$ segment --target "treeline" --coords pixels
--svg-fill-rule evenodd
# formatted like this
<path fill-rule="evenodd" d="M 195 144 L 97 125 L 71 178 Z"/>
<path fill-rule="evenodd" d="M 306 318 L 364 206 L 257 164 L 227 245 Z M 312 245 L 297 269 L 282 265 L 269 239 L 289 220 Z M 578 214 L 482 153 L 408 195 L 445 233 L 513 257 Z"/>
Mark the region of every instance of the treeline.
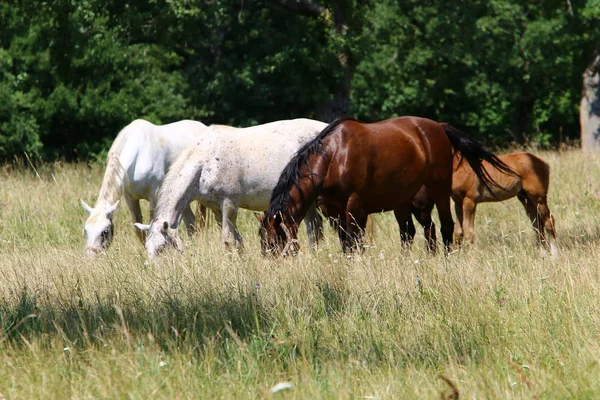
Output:
<path fill-rule="evenodd" d="M 578 109 L 581 90 L 581 75 L 600 45 L 600 1 L 444 0 L 145 0 L 3 0 L 0 4 L 0 160 L 25 153 L 50 160 L 55 158 L 84 159 L 104 152 L 120 129 L 135 118 L 145 118 L 159 124 L 186 118 L 242 126 L 296 117 L 309 117 L 329 121 L 339 114 L 349 114 L 367 122 L 399 115 L 418 115 L 451 122 L 490 144 L 534 141 L 543 145 L 579 136 Z"/>

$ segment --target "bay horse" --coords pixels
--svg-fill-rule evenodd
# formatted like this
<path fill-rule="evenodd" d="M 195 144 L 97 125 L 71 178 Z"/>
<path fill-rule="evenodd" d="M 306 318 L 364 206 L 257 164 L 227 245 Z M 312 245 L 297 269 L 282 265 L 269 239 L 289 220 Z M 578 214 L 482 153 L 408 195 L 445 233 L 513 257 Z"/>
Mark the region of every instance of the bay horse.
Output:
<path fill-rule="evenodd" d="M 140 200 L 148 200 L 150 204 L 150 219 L 154 218 L 158 190 L 170 166 L 181 153 L 190 146 L 197 143 L 207 128 L 202 122 L 186 120 L 159 126 L 142 119 L 136 119 L 119 132 L 108 152 L 107 164 L 98 197 L 93 208 L 80 199 L 82 206 L 90 214 L 84 225 L 86 237 L 86 251 L 88 255 L 93 255 L 105 250 L 111 245 L 114 235 L 113 215 L 119 204 L 119 199 L 123 196 L 131 214 L 134 223 L 142 223 Z M 188 232 L 193 232 L 195 217 L 189 206 L 183 214 Z M 136 230 L 139 239 L 144 242 L 145 237 L 142 232 Z M 199 210 L 204 222 L 205 209 L 200 205 Z"/>
<path fill-rule="evenodd" d="M 499 156 L 499 159 L 514 171 L 514 175 L 503 174 L 484 161 L 483 166 L 497 185 L 490 187 L 486 186 L 477 176 L 469 165 L 461 162 L 460 154 L 456 154 L 453 161 L 452 199 L 454 200 L 457 219 L 454 231 L 454 240 L 459 246 L 463 240 L 469 243 L 474 243 L 474 225 L 476 208 L 479 203 L 504 201 L 516 196 L 522 204 L 537 234 L 538 244 L 548 248 L 554 256 L 557 252 L 555 243 L 556 239 L 555 221 L 548 206 L 547 199 L 550 180 L 550 168 L 544 160 L 528 152 L 517 152 Z M 422 187 L 414 198 L 413 205 L 413 214 L 418 222 L 425 228 L 425 235 L 428 245 L 435 240 L 435 231 L 431 216 L 433 201 L 426 188 Z M 409 244 L 412 240 L 415 232 L 414 225 L 410 216 L 403 236 Z M 550 240 L 546 237 L 546 232 L 550 235 Z"/>
<path fill-rule="evenodd" d="M 361 241 L 368 214 L 393 210 L 401 230 L 405 230 L 404 225 L 410 215 L 413 198 L 421 186 L 425 185 L 439 213 L 444 245 L 448 248 L 452 241 L 453 221 L 450 209 L 450 198 L 452 187 L 452 176 L 453 150 L 460 151 L 478 177 L 487 185 L 494 184 L 488 172 L 482 168 L 482 161 L 487 161 L 495 168 L 509 174 L 513 173 L 509 167 L 471 138 L 449 125 L 443 125 L 430 119 L 415 117 L 399 117 L 379 122 L 366 124 L 350 118 L 341 118 L 331 123 L 317 136 L 301 148 L 283 170 L 272 194 L 270 204 L 261 224 L 260 234 L 262 254 L 289 254 L 297 249 L 297 225 L 303 219 L 309 205 L 319 198 L 320 207 L 329 218 L 333 217 L 344 252 L 362 250 Z"/>
<path fill-rule="evenodd" d="M 183 247 L 177 231 L 183 212 L 191 201 L 198 200 L 214 212 L 221 231 L 222 242 L 227 246 L 242 247 L 243 241 L 236 225 L 238 207 L 261 212 L 267 209 L 272 190 L 277 183 L 280 173 L 298 149 L 311 140 L 328 124 L 310 119 L 296 119 L 279 121 L 245 128 L 237 128 L 221 125 L 211 125 L 204 136 L 201 144 L 191 147 L 179 157 L 169 171 L 159 192 L 155 216 L 150 225 L 135 224 L 141 230 L 149 231 L 145 245 L 150 259 L 169 246 L 182 251 Z M 308 218 L 307 233 L 312 243 L 316 243 L 322 234 L 322 221 L 314 206 L 307 205 Z"/>

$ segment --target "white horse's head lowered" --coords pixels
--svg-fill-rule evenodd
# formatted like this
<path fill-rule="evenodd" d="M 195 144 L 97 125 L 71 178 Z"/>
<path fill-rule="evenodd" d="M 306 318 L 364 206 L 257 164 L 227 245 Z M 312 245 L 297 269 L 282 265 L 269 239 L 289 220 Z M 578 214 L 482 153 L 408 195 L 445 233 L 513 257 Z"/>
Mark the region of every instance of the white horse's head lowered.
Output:
<path fill-rule="evenodd" d="M 174 229 L 170 227 L 168 221 L 155 219 L 148 225 L 137 223 L 134 224 L 136 228 L 147 232 L 147 235 L 145 245 L 149 258 L 153 258 L 154 257 L 169 247 L 174 248 L 179 251 L 183 251 L 183 243 L 180 238 L 178 233 L 178 229 Z"/>
<path fill-rule="evenodd" d="M 114 227 L 112 219 L 113 213 L 117 209 L 119 202 L 118 201 L 112 205 L 103 206 L 99 205 L 95 208 L 90 207 L 89 205 L 82 200 L 80 200 L 83 207 L 90 215 L 86 221 L 84 226 L 84 230 L 86 235 L 86 253 L 91 256 L 92 256 L 106 250 L 111 243 L 113 238 Z"/>

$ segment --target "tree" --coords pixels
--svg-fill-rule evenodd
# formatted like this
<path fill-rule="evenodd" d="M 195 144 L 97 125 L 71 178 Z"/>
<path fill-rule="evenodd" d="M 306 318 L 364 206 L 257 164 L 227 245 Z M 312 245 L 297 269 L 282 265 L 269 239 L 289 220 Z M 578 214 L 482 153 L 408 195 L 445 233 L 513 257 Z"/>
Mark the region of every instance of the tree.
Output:
<path fill-rule="evenodd" d="M 588 151 L 600 151 L 600 55 L 597 55 L 593 61 L 583 74 L 583 87 L 580 108 L 581 142 L 583 150 Z"/>
<path fill-rule="evenodd" d="M 329 121 L 342 115 L 348 115 L 351 111 L 351 89 L 353 74 L 356 66 L 360 60 L 358 56 L 359 48 L 357 40 L 360 36 L 364 21 L 365 11 L 373 5 L 372 1 L 344 0 L 317 1 L 313 0 L 272 0 L 274 4 L 279 5 L 292 12 L 313 18 L 320 18 L 326 23 L 326 27 L 329 31 L 330 50 L 335 54 L 339 63 L 338 67 L 341 71 L 341 76 L 338 80 L 332 98 L 322 104 L 319 112 L 322 120 Z"/>

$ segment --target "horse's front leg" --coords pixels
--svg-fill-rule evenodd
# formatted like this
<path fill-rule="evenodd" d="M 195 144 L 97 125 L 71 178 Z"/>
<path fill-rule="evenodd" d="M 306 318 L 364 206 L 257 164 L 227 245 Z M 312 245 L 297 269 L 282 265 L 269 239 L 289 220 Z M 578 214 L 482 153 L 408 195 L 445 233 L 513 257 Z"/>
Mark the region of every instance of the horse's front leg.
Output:
<path fill-rule="evenodd" d="M 196 231 L 195 221 L 195 217 L 191 207 L 191 203 L 184 208 L 183 217 L 184 223 L 188 237 L 191 237 Z"/>
<path fill-rule="evenodd" d="M 128 195 L 124 195 L 126 203 L 130 212 L 132 219 L 134 223 L 142 223 L 142 214 L 139 199 L 134 199 Z M 136 235 L 141 242 L 145 243 L 146 236 L 146 232 L 136 228 L 134 228 Z"/>
<path fill-rule="evenodd" d="M 309 240 L 310 249 L 314 249 L 323 238 L 323 224 L 321 216 L 317 212 L 315 204 L 312 204 L 309 208 L 306 214 L 305 221 L 307 233 Z"/>
<path fill-rule="evenodd" d="M 230 199 L 224 199 L 221 204 L 222 220 L 222 241 L 228 248 L 233 246 L 243 250 L 243 244 L 242 237 L 237 229 L 236 224 L 238 209 L 237 205 Z"/>
<path fill-rule="evenodd" d="M 476 202 L 468 198 L 464 198 L 462 206 L 463 215 L 462 222 L 462 227 L 464 235 L 464 240 L 471 245 L 474 241 L 474 227 L 476 207 Z"/>

